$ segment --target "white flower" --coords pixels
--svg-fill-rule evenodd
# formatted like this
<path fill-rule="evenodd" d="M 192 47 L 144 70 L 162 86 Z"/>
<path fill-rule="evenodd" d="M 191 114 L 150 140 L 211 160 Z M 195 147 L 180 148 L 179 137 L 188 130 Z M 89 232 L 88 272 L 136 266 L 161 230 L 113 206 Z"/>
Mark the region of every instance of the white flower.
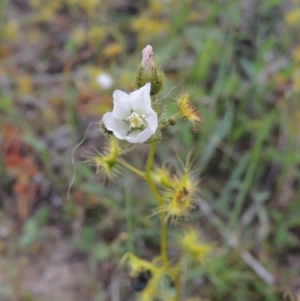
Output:
<path fill-rule="evenodd" d="M 103 72 L 103 73 L 98 74 L 96 78 L 96 81 L 98 85 L 104 89 L 109 89 L 113 84 L 113 78 L 107 73 Z"/>
<path fill-rule="evenodd" d="M 151 84 L 149 82 L 138 90 L 131 93 L 129 95 L 119 90 L 114 91 L 113 95 L 114 103 L 113 111 L 106 113 L 103 117 L 103 122 L 107 129 L 108 130 L 113 132 L 114 136 L 121 140 L 125 140 L 131 143 L 143 143 L 155 133 L 158 126 L 158 119 L 157 114 L 151 107 L 151 103 L 150 92 Z"/>

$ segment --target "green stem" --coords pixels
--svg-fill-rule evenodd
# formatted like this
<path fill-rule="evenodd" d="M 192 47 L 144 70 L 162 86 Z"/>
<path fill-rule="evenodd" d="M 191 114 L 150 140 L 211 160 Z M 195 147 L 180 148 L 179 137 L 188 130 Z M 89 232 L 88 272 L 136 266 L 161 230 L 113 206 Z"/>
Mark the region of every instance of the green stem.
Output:
<path fill-rule="evenodd" d="M 136 168 L 132 166 L 124 160 L 120 158 L 118 159 L 118 163 L 119 163 L 126 168 L 139 176 L 144 179 L 146 179 L 146 177 L 145 173 Z"/>
<path fill-rule="evenodd" d="M 156 143 L 151 143 L 146 166 L 145 179 L 157 202 L 159 206 L 163 206 L 163 201 L 158 192 L 152 180 L 151 175 L 151 169 L 153 162 L 154 155 L 155 153 Z M 161 247 L 161 256 L 164 262 L 166 263 L 168 262 L 167 251 L 166 227 L 165 222 L 165 213 L 161 213 L 160 237 Z"/>
<path fill-rule="evenodd" d="M 124 160 L 120 158 L 118 159 L 118 163 L 122 165 L 124 167 L 136 174 L 142 178 L 146 181 L 156 200 L 159 206 L 163 206 L 163 201 L 158 192 L 152 180 L 151 175 L 151 169 L 155 152 L 156 145 L 155 143 L 151 143 L 148 157 L 146 165 L 146 170 L 147 171 L 143 172 L 136 168 L 132 166 Z M 166 232 L 165 217 L 165 213 L 161 213 L 160 237 L 161 247 L 161 256 L 165 263 L 169 262 L 168 261 L 167 254 L 167 245 Z M 126 196 L 126 201 L 127 203 L 128 199 Z M 126 204 L 126 206 L 131 206 L 128 204 Z"/>
<path fill-rule="evenodd" d="M 162 206 L 163 202 L 152 180 L 151 175 L 151 169 L 153 162 L 154 155 L 155 151 L 156 143 L 151 143 L 146 166 L 145 179 L 147 181 L 148 185 L 156 199 L 159 206 Z"/>
<path fill-rule="evenodd" d="M 123 187 L 124 194 L 125 198 L 126 218 L 126 229 L 129 237 L 128 242 L 128 250 L 132 253 L 134 253 L 133 234 L 133 230 L 132 232 L 133 227 L 132 227 L 131 202 L 127 187 Z"/>

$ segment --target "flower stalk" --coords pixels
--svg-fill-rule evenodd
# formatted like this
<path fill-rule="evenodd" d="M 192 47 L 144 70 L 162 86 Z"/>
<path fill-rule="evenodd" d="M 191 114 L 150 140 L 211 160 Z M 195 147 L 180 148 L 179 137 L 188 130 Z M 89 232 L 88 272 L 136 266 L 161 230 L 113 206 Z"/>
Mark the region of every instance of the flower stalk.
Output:
<path fill-rule="evenodd" d="M 118 163 L 122 165 L 122 166 L 126 168 L 137 175 L 143 179 L 146 179 L 146 174 L 138 169 L 134 167 L 128 163 L 124 160 L 120 158 L 118 158 Z"/>
<path fill-rule="evenodd" d="M 163 202 L 163 201 L 151 178 L 151 168 L 153 164 L 153 161 L 156 147 L 156 143 L 152 143 L 151 142 L 147 161 L 146 168 L 146 173 L 145 171 L 146 179 L 147 183 L 155 198 L 159 206 L 162 206 Z M 161 257 L 166 264 L 168 262 L 167 251 L 166 227 L 165 218 L 165 213 L 163 212 L 162 211 L 161 216 L 160 234 L 161 250 Z"/>

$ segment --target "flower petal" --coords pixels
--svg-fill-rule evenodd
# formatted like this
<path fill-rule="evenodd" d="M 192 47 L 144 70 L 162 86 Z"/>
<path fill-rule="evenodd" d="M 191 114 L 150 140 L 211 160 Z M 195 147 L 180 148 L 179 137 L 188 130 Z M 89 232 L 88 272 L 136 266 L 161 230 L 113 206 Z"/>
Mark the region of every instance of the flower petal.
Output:
<path fill-rule="evenodd" d="M 113 110 L 112 113 L 116 119 L 124 120 L 130 115 L 131 111 L 131 107 L 129 103 L 129 95 L 124 92 L 119 90 L 115 90 L 113 94 L 114 104 Z"/>
<path fill-rule="evenodd" d="M 146 118 L 152 116 L 150 115 L 155 115 L 156 113 L 152 108 L 151 106 L 146 106 L 140 110 L 140 114 L 142 114 L 146 116 Z"/>
<path fill-rule="evenodd" d="M 148 121 L 147 122 L 149 126 L 150 127 L 146 127 L 149 128 L 151 131 L 153 135 L 156 131 L 158 126 L 158 118 L 156 113 L 155 113 L 144 120 Z"/>
<path fill-rule="evenodd" d="M 113 132 L 114 136 L 118 138 L 119 139 L 123 140 L 126 135 L 127 135 L 129 126 L 128 125 L 127 123 L 114 117 L 113 114 L 114 113 L 108 112 L 103 116 L 103 120 L 102 118 L 104 124 L 108 130 Z"/>
<path fill-rule="evenodd" d="M 150 93 L 151 85 L 152 84 L 148 83 L 147 84 L 140 88 L 140 89 L 129 94 L 129 102 L 131 107 L 133 111 L 139 114 L 144 114 L 146 115 L 144 111 L 149 108 L 152 110 L 151 107 L 151 102 Z"/>
<path fill-rule="evenodd" d="M 148 128 L 147 128 L 142 131 L 138 130 L 135 130 L 128 134 L 124 139 L 125 140 L 131 143 L 142 143 L 144 142 L 152 136 L 152 131 Z"/>

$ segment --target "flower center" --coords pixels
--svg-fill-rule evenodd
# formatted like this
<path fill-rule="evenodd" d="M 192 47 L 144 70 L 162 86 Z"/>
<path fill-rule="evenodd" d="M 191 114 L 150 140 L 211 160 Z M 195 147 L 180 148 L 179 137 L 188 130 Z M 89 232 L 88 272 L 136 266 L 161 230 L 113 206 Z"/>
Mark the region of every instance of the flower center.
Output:
<path fill-rule="evenodd" d="M 126 117 L 126 121 L 129 125 L 129 131 L 131 131 L 137 129 L 144 129 L 145 127 L 145 121 L 144 123 L 145 116 L 144 114 L 140 115 L 138 113 L 134 112 L 132 112 L 132 113 L 127 119 Z"/>

